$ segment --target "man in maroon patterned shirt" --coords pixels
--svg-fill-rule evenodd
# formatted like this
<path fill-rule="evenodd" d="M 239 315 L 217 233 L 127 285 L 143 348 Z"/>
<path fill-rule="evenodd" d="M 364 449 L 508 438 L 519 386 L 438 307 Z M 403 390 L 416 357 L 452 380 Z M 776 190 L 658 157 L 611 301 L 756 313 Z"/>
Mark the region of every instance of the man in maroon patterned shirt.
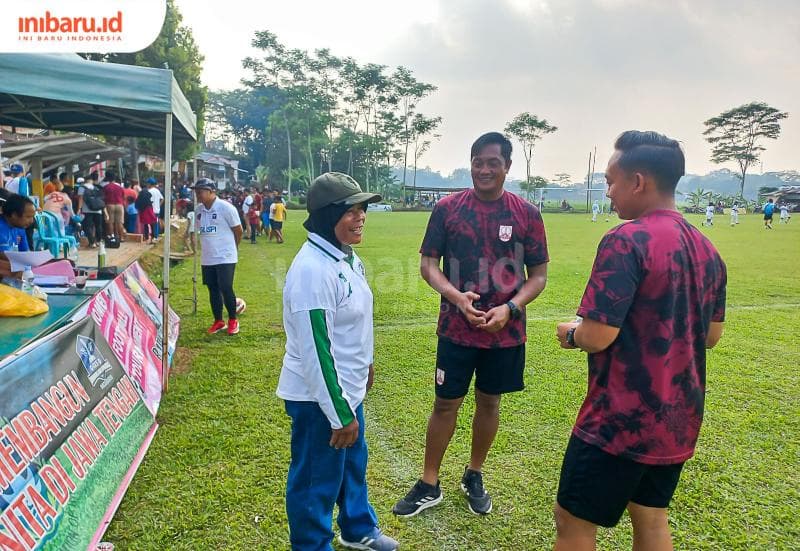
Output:
<path fill-rule="evenodd" d="M 685 158 L 678 142 L 655 132 L 628 131 L 619 136 L 606 171 L 608 194 L 622 219 L 632 220 L 609 231 L 599 245 L 592 272 L 577 313 L 583 321 L 558 324 L 557 335 L 562 347 L 588 351 L 589 378 L 587 395 L 581 407 L 564 457 L 555 509 L 557 536 L 555 550 L 595 550 L 597 526 L 614 527 L 627 508 L 633 525 L 633 549 L 672 550 L 666 511 L 678 482 L 684 462 L 693 455 L 703 417 L 707 350 L 715 345 L 722 335 L 726 294 L 726 267 L 713 245 L 675 209 L 674 190 L 685 169 Z"/>
<path fill-rule="evenodd" d="M 539 295 L 546 285 L 548 255 L 544 226 L 539 212 L 534 206 L 502 188 L 511 163 L 511 144 L 505 136 L 493 131 L 478 138 L 471 148 L 471 170 L 473 189 L 453 194 L 439 201 L 432 213 L 420 251 L 422 276 L 442 297 L 437 333 L 439 338 L 436 363 L 434 408 L 428 423 L 423 474 L 408 494 L 394 506 L 393 511 L 397 516 L 410 517 L 442 500 L 438 477 L 441 462 L 455 428 L 459 408 L 475 375 L 475 403 L 471 456 L 461 482 L 470 510 L 477 514 L 488 514 L 492 508 L 492 499 L 484 489 L 481 470 L 499 426 L 499 406 L 502 393 L 522 390 L 525 358 L 525 306 Z"/>

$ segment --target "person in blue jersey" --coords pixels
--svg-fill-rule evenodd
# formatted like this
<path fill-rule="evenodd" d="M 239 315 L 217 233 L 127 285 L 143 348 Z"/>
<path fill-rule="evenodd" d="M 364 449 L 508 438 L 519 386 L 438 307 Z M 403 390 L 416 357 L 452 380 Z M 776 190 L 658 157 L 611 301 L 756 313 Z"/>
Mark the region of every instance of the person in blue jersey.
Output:
<path fill-rule="evenodd" d="M 366 217 L 366 205 L 381 200 L 380 195 L 364 192 L 352 177 L 339 173 L 325 173 L 314 180 L 307 196 L 308 219 L 303 223 L 309 233 L 307 241 L 296 255 L 287 273 L 283 297 L 283 319 L 286 336 L 286 351 L 276 394 L 285 401 L 285 409 L 291 420 L 291 456 L 286 489 L 286 508 L 289 525 L 291 548 L 298 551 L 330 550 L 334 534 L 331 529 L 334 505 L 338 505 L 339 544 L 354 549 L 395 550 L 399 543 L 381 532 L 375 511 L 369 502 L 366 483 L 367 447 L 364 435 L 363 400 L 373 381 L 373 296 L 367 281 L 363 263 L 351 246 L 361 243 Z"/>
<path fill-rule="evenodd" d="M 29 250 L 25 229 L 33 224 L 36 209 L 32 200 L 22 195 L 12 193 L 6 195 L 0 205 L 0 251 L 17 251 L 24 252 Z"/>
<path fill-rule="evenodd" d="M 763 214 L 764 224 L 766 229 L 772 229 L 772 224 L 775 207 L 774 200 L 770 198 L 763 208 Z"/>

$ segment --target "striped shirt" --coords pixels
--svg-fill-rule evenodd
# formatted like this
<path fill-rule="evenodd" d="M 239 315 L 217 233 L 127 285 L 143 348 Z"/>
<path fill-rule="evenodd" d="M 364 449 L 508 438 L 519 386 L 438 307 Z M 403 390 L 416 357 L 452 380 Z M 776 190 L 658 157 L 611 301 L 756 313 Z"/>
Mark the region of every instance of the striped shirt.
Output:
<path fill-rule="evenodd" d="M 343 428 L 355 419 L 355 411 L 365 396 L 369 367 L 373 360 L 373 296 L 366 279 L 364 265 L 353 251 L 349 256 L 318 235 L 310 232 L 308 239 L 294 259 L 286 277 L 283 299 L 283 320 L 287 339 L 284 359 L 276 394 L 284 400 L 317 402 L 334 429 Z"/>

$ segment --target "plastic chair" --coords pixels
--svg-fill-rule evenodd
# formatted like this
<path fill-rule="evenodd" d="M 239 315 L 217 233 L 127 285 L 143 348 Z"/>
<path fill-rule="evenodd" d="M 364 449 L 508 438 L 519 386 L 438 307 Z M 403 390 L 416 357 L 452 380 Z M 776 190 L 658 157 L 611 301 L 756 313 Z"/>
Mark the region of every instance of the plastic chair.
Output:
<path fill-rule="evenodd" d="M 64 258 L 68 258 L 70 249 L 73 246 L 77 252 L 78 245 L 76 239 L 71 236 L 64 235 L 57 220 L 55 215 L 46 211 L 35 214 L 35 218 L 39 231 L 39 239 L 50 251 L 54 258 L 58 258 L 59 254 L 63 246 Z"/>

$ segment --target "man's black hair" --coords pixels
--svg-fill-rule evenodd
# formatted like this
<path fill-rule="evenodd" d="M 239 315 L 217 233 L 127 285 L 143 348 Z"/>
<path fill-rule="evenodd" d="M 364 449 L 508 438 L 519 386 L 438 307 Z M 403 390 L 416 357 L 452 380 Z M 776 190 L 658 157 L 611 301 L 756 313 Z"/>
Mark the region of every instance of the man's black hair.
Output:
<path fill-rule="evenodd" d="M 472 145 L 470 155 L 471 158 L 476 157 L 481 151 L 485 147 L 489 145 L 496 144 L 500 146 L 501 154 L 505 160 L 507 165 L 511 162 L 512 145 L 509 139 L 499 132 L 489 132 L 479 137 Z"/>
<path fill-rule="evenodd" d="M 27 197 L 17 194 L 11 193 L 6 199 L 5 203 L 3 203 L 2 210 L 4 216 L 9 217 L 12 215 L 23 216 L 27 204 L 34 205 L 33 201 Z"/>
<path fill-rule="evenodd" d="M 667 194 L 674 194 L 678 182 L 685 173 L 685 157 L 678 141 L 653 131 L 639 131 L 631 130 L 622 133 L 617 139 L 614 145 L 615 149 L 621 152 L 618 162 L 619 167 L 628 172 L 640 171 L 653 176 L 660 192 Z"/>

